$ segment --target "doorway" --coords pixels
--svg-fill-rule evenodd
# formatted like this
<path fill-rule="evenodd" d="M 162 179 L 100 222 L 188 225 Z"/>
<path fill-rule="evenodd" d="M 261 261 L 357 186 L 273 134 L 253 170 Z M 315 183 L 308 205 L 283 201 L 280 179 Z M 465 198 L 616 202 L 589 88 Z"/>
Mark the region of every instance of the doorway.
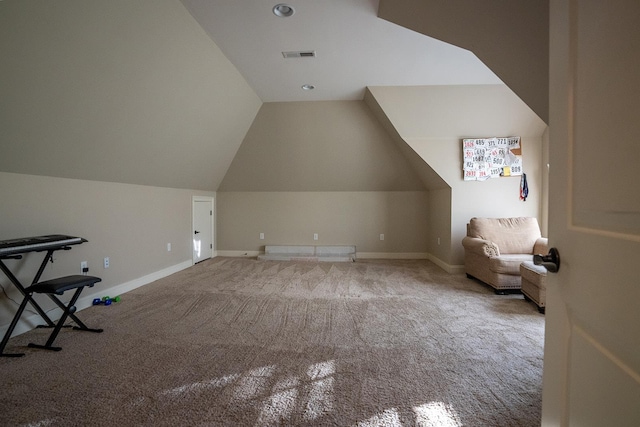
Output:
<path fill-rule="evenodd" d="M 192 201 L 192 234 L 193 264 L 212 258 L 214 250 L 213 246 L 214 238 L 214 200 L 212 197 L 200 196 L 193 196 Z"/>

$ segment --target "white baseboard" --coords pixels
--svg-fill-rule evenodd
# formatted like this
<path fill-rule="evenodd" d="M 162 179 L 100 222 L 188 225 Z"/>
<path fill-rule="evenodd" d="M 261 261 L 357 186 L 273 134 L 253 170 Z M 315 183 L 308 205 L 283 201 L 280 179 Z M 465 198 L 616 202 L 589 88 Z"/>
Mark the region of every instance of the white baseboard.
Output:
<path fill-rule="evenodd" d="M 192 261 L 188 260 L 183 262 L 128 282 L 82 296 L 75 304 L 77 311 L 84 309 L 91 306 L 94 298 L 100 298 L 106 295 L 118 296 L 135 289 L 185 269 L 192 266 Z M 36 327 L 36 326 L 44 323 L 43 319 L 37 314 L 33 314 L 28 316 L 23 315 L 13 331 L 12 336 L 20 335 Z M 55 321 L 59 319 L 64 311 L 57 307 L 46 313 L 51 320 Z M 9 327 L 9 324 L 0 326 L 0 336 L 4 336 Z M 87 289 L 93 291 L 95 288 L 85 288 Z M 31 308 L 28 304 L 27 309 Z"/>
<path fill-rule="evenodd" d="M 135 289 L 175 273 L 185 269 L 193 265 L 192 261 L 188 260 L 183 262 L 128 282 L 108 288 L 92 294 L 80 297 L 76 305 L 78 310 L 91 306 L 94 298 L 100 298 L 105 295 L 118 296 Z"/>
<path fill-rule="evenodd" d="M 217 252 L 217 256 L 226 257 L 256 257 L 260 255 L 265 253 L 261 251 L 236 251 L 222 250 L 218 250 Z"/>
<path fill-rule="evenodd" d="M 446 263 L 430 253 L 383 253 L 361 252 L 357 252 L 357 258 L 364 259 L 426 259 L 436 264 L 445 271 L 450 274 L 455 274 L 464 273 L 464 265 L 452 265 Z"/>
<path fill-rule="evenodd" d="M 356 252 L 356 259 L 360 258 L 363 259 L 428 259 L 429 255 L 428 253 L 388 253 L 366 252 Z M 216 252 L 218 256 L 229 257 L 256 257 L 265 253 L 261 251 L 226 251 L 220 250 Z"/>
<path fill-rule="evenodd" d="M 371 252 L 356 252 L 356 260 L 359 259 L 426 259 L 431 261 L 450 274 L 464 273 L 464 265 L 451 265 L 428 253 L 417 252 L 401 253 L 395 252 L 391 253 Z M 261 251 L 218 250 L 216 254 L 223 257 L 242 257 L 249 258 L 258 256 L 265 253 Z"/>
<path fill-rule="evenodd" d="M 434 263 L 444 270 L 450 274 L 457 274 L 464 273 L 464 265 L 454 265 L 448 264 L 433 255 L 429 254 L 427 259 Z"/>
<path fill-rule="evenodd" d="M 428 259 L 429 255 L 428 253 L 389 253 L 367 252 L 356 252 L 356 259 L 360 258 L 361 259 Z"/>

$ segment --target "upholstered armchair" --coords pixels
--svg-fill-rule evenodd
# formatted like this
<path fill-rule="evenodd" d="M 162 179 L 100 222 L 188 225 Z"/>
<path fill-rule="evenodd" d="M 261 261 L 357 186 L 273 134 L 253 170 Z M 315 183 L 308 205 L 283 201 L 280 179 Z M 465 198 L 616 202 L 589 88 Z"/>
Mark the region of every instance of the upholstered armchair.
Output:
<path fill-rule="evenodd" d="M 467 226 L 467 235 L 462 242 L 464 248 L 465 270 L 467 277 L 478 279 L 494 288 L 497 293 L 502 294 L 519 290 L 521 286 L 520 264 L 525 261 L 532 261 L 533 254 L 545 254 L 549 251 L 547 238 L 542 237 L 537 219 L 530 217 L 516 217 L 514 218 L 472 218 Z"/>

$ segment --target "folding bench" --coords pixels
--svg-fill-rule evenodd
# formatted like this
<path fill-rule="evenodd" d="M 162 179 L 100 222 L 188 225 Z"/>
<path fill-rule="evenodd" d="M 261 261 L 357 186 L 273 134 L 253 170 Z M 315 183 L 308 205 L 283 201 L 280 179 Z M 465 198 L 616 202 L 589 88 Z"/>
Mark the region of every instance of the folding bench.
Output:
<path fill-rule="evenodd" d="M 102 280 L 98 277 L 81 275 L 72 275 L 41 282 L 32 285 L 25 289 L 25 296 L 10 326 L 10 330 L 13 330 L 24 310 L 27 304 L 31 300 L 33 293 L 47 294 L 63 311 L 62 315 L 55 326 L 45 345 L 41 345 L 29 343 L 27 347 L 44 349 L 56 351 L 60 351 L 62 347 L 52 347 L 53 343 L 68 317 L 71 317 L 76 324 L 72 329 L 100 333 L 104 329 L 93 329 L 88 327 L 74 315 L 76 309 L 75 305 L 84 287 L 91 287 Z M 67 306 L 54 295 L 62 295 L 65 291 L 76 289 L 73 295 Z M 3 354 L 3 356 L 12 356 L 17 357 L 25 355 L 21 353 L 19 354 Z M 2 349 L 7 342 L 3 342 Z"/>

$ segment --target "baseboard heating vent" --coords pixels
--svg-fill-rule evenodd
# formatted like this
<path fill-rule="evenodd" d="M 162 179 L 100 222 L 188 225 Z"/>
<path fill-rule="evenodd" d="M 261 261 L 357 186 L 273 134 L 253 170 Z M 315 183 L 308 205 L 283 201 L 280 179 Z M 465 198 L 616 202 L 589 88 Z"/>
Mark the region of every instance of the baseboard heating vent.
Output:
<path fill-rule="evenodd" d="M 288 246 L 282 245 L 265 245 L 265 254 L 257 256 L 258 260 L 275 261 L 308 261 L 317 262 L 321 261 L 336 262 L 354 262 L 356 258 L 356 246 L 302 246 L 292 245 Z"/>

